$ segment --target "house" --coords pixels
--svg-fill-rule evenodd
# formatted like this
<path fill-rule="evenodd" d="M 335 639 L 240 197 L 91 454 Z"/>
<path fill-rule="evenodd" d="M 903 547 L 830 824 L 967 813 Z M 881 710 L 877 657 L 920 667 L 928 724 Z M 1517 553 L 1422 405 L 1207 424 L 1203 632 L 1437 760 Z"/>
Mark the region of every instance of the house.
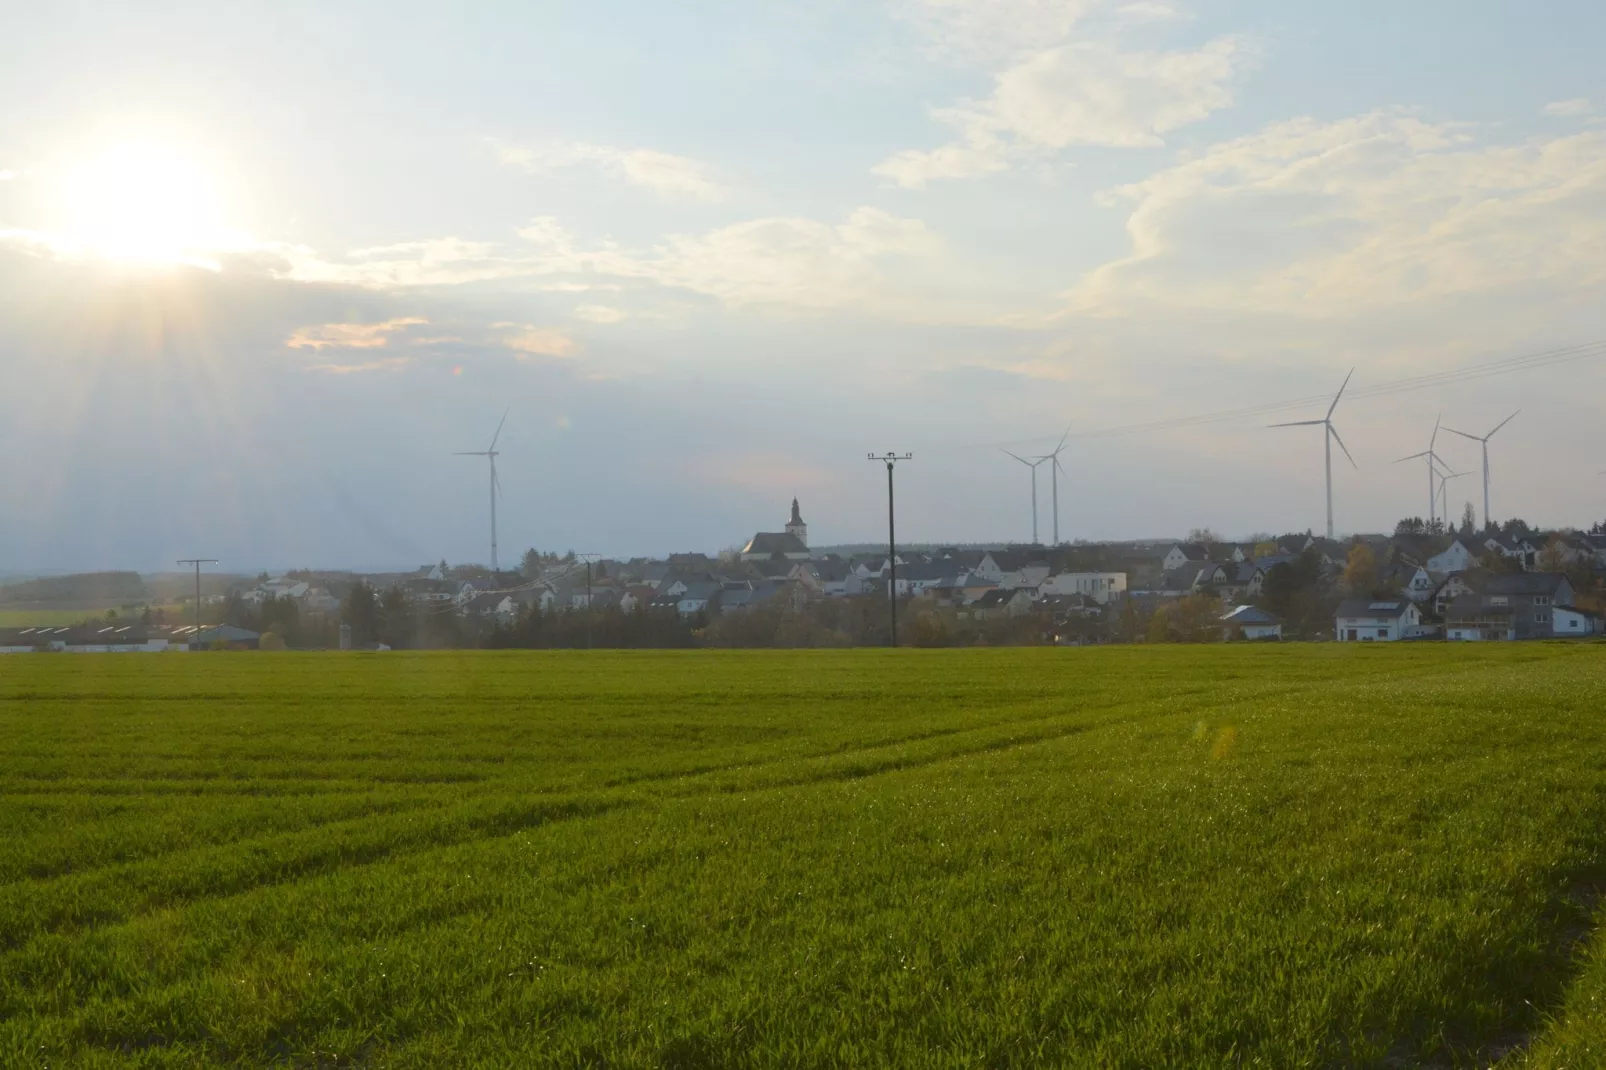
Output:
<path fill-rule="evenodd" d="M 776 533 L 756 533 L 740 552 L 740 560 L 747 561 L 773 557 L 778 555 L 791 560 L 806 560 L 810 557 L 807 545 L 807 528 L 801 517 L 798 500 L 794 497 L 792 501 L 790 518 L 783 531 Z"/>
<path fill-rule="evenodd" d="M 1006 589 L 996 588 L 984 594 L 968 607 L 969 614 L 977 619 L 992 619 L 1023 616 L 1030 612 L 1033 604 L 1032 592 L 1025 588 Z"/>
<path fill-rule="evenodd" d="M 1491 576 L 1484 580 L 1476 592 L 1460 596 L 1451 603 L 1446 614 L 1446 634 L 1449 639 L 1466 641 L 1547 638 L 1555 634 L 1555 608 L 1572 608 L 1575 596 L 1570 582 L 1563 573 L 1524 572 Z"/>
<path fill-rule="evenodd" d="M 1221 616 L 1225 636 L 1230 639 L 1241 633 L 1245 639 L 1258 640 L 1282 639 L 1282 622 L 1271 614 L 1257 607 L 1249 605 L 1239 605 Z"/>
<path fill-rule="evenodd" d="M 1162 571 L 1169 572 L 1177 571 L 1192 563 L 1203 563 L 1209 560 L 1208 548 L 1202 543 L 1178 543 L 1173 545 L 1162 559 Z"/>
<path fill-rule="evenodd" d="M 1046 561 L 1032 561 L 1021 564 L 1017 569 L 1003 573 L 996 581 L 1001 588 L 1013 589 L 1018 588 L 1028 588 L 1037 589 L 1048 579 L 1053 567 Z"/>
<path fill-rule="evenodd" d="M 675 597 L 675 610 L 683 617 L 690 617 L 710 609 L 711 605 L 717 605 L 722 589 L 718 581 L 708 580 L 700 580 L 685 584 L 683 589 Z"/>
<path fill-rule="evenodd" d="M 1585 636 L 1602 634 L 1602 619 L 1599 615 L 1572 607 L 1557 606 L 1552 609 L 1552 632 L 1557 637 Z"/>
<path fill-rule="evenodd" d="M 1215 587 L 1223 597 L 1257 597 L 1263 588 L 1265 572 L 1254 560 L 1219 566 L 1215 582 Z"/>
<path fill-rule="evenodd" d="M 1475 593 L 1460 596 L 1451 602 L 1445 614 L 1446 638 L 1453 641 L 1510 641 L 1517 639 L 1516 618 L 1517 612 L 1507 599 L 1497 597 L 1488 599 Z"/>
<path fill-rule="evenodd" d="M 974 568 L 974 572 L 979 576 L 997 583 L 1001 581 L 1006 573 L 1016 572 L 1026 561 L 1022 555 L 1007 551 L 987 551 Z"/>
<path fill-rule="evenodd" d="M 1435 591 L 1432 598 L 1432 604 L 1434 615 L 1441 618 L 1445 617 L 1454 600 L 1465 595 L 1474 593 L 1474 587 L 1464 575 L 1454 575 L 1444 580 Z"/>
<path fill-rule="evenodd" d="M 1385 567 L 1381 572 L 1380 577 L 1382 581 L 1399 587 L 1403 595 L 1412 601 L 1421 604 L 1432 598 L 1439 585 L 1435 581 L 1427 569 L 1419 565 L 1404 563 L 1399 563 Z"/>
<path fill-rule="evenodd" d="M 1425 564 L 1428 571 L 1446 574 L 1451 574 L 1465 571 L 1476 564 L 1480 553 L 1479 548 L 1469 540 L 1457 538 L 1444 550 L 1428 559 Z"/>
<path fill-rule="evenodd" d="M 1486 550 L 1495 552 L 1504 557 L 1517 560 L 1525 570 L 1534 568 L 1542 547 L 1535 539 L 1526 535 L 1498 534 L 1487 537 L 1483 544 Z"/>
<path fill-rule="evenodd" d="M 1167 571 L 1158 583 L 1158 591 L 1169 596 L 1178 597 L 1211 589 L 1221 574 L 1221 566 L 1208 562 L 1190 562 L 1179 568 Z"/>
<path fill-rule="evenodd" d="M 1126 572 L 1064 572 L 1046 579 L 1038 587 L 1040 595 L 1047 597 L 1076 594 L 1087 595 L 1100 604 L 1105 604 L 1114 596 L 1125 593 L 1129 586 Z"/>
<path fill-rule="evenodd" d="M 898 597 L 911 597 L 920 595 L 930 588 L 946 582 L 951 586 L 956 578 L 950 567 L 943 563 L 913 563 L 897 568 L 895 592 Z"/>
<path fill-rule="evenodd" d="M 1335 636 L 1339 641 L 1356 642 L 1379 642 L 1396 641 L 1417 635 L 1421 625 L 1421 613 L 1416 604 L 1407 599 L 1389 600 L 1360 599 L 1346 599 L 1340 604 L 1335 614 Z"/>
<path fill-rule="evenodd" d="M 850 593 L 848 587 L 853 586 L 855 594 L 860 586 L 860 580 L 849 567 L 847 562 L 834 555 L 826 558 L 793 563 L 786 577 L 800 584 L 812 593 L 827 596 L 840 596 Z"/>
<path fill-rule="evenodd" d="M 771 580 L 766 580 L 754 584 L 724 589 L 721 593 L 719 601 L 719 610 L 722 615 L 762 605 L 776 598 L 787 586 L 783 583 Z"/>
<path fill-rule="evenodd" d="M 657 594 L 655 588 L 648 584 L 627 586 L 621 595 L 619 604 L 622 611 L 628 614 L 650 605 Z"/>

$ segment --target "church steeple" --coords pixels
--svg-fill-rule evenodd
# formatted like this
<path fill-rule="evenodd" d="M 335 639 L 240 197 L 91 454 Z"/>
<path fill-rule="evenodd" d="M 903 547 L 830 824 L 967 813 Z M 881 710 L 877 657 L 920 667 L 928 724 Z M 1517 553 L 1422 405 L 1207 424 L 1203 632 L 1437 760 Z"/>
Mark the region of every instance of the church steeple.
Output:
<path fill-rule="evenodd" d="M 785 529 L 787 534 L 795 536 L 806 548 L 807 545 L 807 527 L 801 517 L 798 499 L 794 496 L 791 505 L 791 517 Z"/>

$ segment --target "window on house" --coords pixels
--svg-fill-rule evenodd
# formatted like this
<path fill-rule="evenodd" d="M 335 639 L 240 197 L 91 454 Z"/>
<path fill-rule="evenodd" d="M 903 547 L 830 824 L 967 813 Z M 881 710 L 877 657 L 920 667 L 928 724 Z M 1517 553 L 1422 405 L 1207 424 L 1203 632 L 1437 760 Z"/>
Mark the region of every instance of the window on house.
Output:
<path fill-rule="evenodd" d="M 1534 619 L 1535 623 L 1543 623 L 1545 619 L 1544 615 L 1540 613 L 1534 613 Z"/>

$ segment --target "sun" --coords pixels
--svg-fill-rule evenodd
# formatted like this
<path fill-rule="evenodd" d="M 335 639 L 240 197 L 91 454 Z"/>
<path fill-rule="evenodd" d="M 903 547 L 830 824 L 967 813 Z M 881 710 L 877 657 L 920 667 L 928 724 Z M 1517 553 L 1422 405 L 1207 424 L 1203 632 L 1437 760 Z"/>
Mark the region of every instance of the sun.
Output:
<path fill-rule="evenodd" d="M 113 145 L 68 169 L 61 191 L 68 241 L 85 252 L 105 258 L 163 264 L 191 263 L 216 268 L 215 254 L 229 247 L 233 238 L 224 223 L 216 187 L 203 170 L 183 154 L 155 143 L 132 142 Z"/>

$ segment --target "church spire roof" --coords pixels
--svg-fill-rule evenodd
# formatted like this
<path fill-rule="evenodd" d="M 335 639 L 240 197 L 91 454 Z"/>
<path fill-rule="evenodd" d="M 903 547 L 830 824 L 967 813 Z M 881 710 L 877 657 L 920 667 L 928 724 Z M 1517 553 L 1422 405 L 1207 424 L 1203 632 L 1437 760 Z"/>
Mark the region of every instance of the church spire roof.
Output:
<path fill-rule="evenodd" d="M 791 517 L 789 523 L 794 525 L 803 523 L 800 513 L 799 504 L 797 499 L 794 495 L 791 505 Z"/>

